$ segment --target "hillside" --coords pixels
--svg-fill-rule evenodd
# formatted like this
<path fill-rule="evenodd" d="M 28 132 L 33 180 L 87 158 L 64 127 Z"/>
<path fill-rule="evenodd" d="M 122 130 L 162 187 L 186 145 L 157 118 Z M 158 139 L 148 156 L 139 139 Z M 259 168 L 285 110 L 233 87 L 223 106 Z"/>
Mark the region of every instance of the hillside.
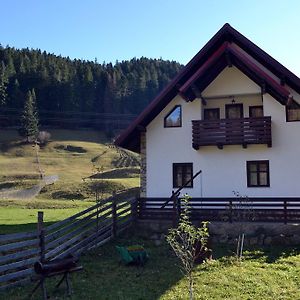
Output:
<path fill-rule="evenodd" d="M 31 49 L 24 49 L 20 50 L 10 47 L 3 48 L 0 43 L 0 114 L 0 127 L 16 125 L 19 119 L 11 117 L 20 114 L 24 105 L 24 99 L 27 91 L 34 89 L 37 97 L 38 109 L 40 113 L 40 120 L 42 125 L 49 125 L 47 121 L 50 117 L 58 119 L 55 125 L 60 126 L 59 120 L 63 119 L 71 114 L 88 121 L 92 117 L 89 113 L 137 115 L 180 70 L 181 65 L 173 61 L 165 61 L 161 59 L 135 58 L 128 61 L 117 62 L 113 65 L 112 63 L 105 63 L 100 64 L 96 61 L 72 60 L 67 57 L 63 57 Z M 90 127 L 94 125 L 86 122 L 85 126 Z M 10 118 L 5 118 L 8 114 Z"/>
<path fill-rule="evenodd" d="M 135 154 L 115 147 L 109 143 L 105 136 L 98 132 L 83 130 L 79 131 L 63 130 L 51 130 L 52 137 L 50 142 L 45 146 L 40 148 L 39 153 L 40 166 L 46 176 L 58 175 L 58 180 L 52 184 L 46 185 L 34 199 L 30 199 L 25 192 L 24 196 L 17 194 L 17 199 L 11 199 L 7 191 L 16 190 L 20 191 L 32 188 L 40 182 L 35 148 L 31 145 L 23 144 L 15 131 L 0 131 L 0 206 L 35 208 L 68 208 L 91 205 L 95 200 L 96 190 L 100 199 L 108 196 L 115 192 L 127 189 L 136 189 L 139 185 L 139 157 Z"/>

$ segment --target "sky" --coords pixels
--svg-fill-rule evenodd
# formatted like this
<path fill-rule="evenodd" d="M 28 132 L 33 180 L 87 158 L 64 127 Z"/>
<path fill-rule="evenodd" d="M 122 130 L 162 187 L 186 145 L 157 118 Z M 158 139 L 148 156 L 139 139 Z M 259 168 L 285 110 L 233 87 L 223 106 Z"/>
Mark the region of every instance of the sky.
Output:
<path fill-rule="evenodd" d="M 127 0 L 0 0 L 0 43 L 4 46 L 8 45 L 18 48 L 38 48 L 54 54 L 87 60 L 96 60 L 100 63 L 120 61 L 142 56 L 150 58 L 159 58 L 177 61 L 185 65 L 224 24 L 228 23 L 293 72 L 300 78 L 300 1 L 296 0 L 250 0 Z"/>

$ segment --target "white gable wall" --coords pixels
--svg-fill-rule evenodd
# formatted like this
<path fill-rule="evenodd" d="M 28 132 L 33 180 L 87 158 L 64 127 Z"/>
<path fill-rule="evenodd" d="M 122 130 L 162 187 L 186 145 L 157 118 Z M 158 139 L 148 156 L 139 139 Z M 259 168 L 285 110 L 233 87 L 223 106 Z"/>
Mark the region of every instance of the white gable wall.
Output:
<path fill-rule="evenodd" d="M 194 172 L 201 169 L 202 173 L 194 182 L 194 187 L 184 189 L 183 193 L 187 193 L 193 197 L 233 197 L 232 191 L 237 191 L 250 197 L 269 196 L 300 196 L 299 172 L 300 168 L 300 140 L 299 136 L 300 130 L 300 122 L 285 122 L 285 108 L 269 95 L 265 94 L 263 98 L 264 116 L 272 116 L 272 137 L 273 147 L 269 148 L 265 145 L 250 145 L 244 150 L 241 145 L 225 146 L 222 151 L 215 146 L 204 146 L 197 150 L 192 149 L 192 127 L 191 120 L 201 120 L 201 101 L 197 99 L 191 103 L 187 103 L 177 95 L 167 106 L 147 127 L 146 137 L 147 157 L 147 197 L 170 197 L 172 189 L 172 163 L 193 162 Z M 257 92 L 261 89 L 244 75 L 240 76 L 240 71 L 234 68 L 224 70 L 204 92 L 205 96 L 214 95 L 236 94 Z M 246 163 L 250 160 L 270 160 L 270 187 L 248 188 L 247 184 Z M 178 104 L 182 105 L 182 128 L 164 128 L 164 118 L 171 109 Z M 246 105 L 261 105 L 260 96 L 252 99 L 238 99 Z M 230 103 L 230 99 L 210 100 L 217 101 L 220 106 Z M 213 102 L 208 102 L 207 107 Z"/>

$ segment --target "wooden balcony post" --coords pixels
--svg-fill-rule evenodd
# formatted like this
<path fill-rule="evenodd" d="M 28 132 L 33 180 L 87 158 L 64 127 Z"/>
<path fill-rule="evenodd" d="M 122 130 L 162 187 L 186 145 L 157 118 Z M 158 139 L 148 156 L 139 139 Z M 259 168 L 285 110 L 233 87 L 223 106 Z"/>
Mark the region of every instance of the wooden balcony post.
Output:
<path fill-rule="evenodd" d="M 287 224 L 287 201 L 288 200 L 284 199 L 284 224 Z"/>
<path fill-rule="evenodd" d="M 232 223 L 232 218 L 233 210 L 233 206 L 232 199 L 230 199 L 229 202 L 229 222 Z"/>

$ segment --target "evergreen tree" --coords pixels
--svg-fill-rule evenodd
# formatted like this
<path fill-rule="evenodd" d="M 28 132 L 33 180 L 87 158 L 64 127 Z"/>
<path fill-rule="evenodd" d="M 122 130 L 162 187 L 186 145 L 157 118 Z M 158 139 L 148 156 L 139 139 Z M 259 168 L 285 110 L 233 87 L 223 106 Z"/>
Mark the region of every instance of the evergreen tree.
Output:
<path fill-rule="evenodd" d="M 3 61 L 2 61 L 0 65 L 0 106 L 5 104 L 6 103 L 7 93 L 7 88 L 8 80 L 5 71 L 5 65 Z"/>
<path fill-rule="evenodd" d="M 20 135 L 26 137 L 28 142 L 31 140 L 35 140 L 37 137 L 39 131 L 38 128 L 38 116 L 36 108 L 36 98 L 34 88 L 32 91 L 28 91 L 26 97 L 23 113 L 21 117 L 21 127 L 19 131 Z"/>

